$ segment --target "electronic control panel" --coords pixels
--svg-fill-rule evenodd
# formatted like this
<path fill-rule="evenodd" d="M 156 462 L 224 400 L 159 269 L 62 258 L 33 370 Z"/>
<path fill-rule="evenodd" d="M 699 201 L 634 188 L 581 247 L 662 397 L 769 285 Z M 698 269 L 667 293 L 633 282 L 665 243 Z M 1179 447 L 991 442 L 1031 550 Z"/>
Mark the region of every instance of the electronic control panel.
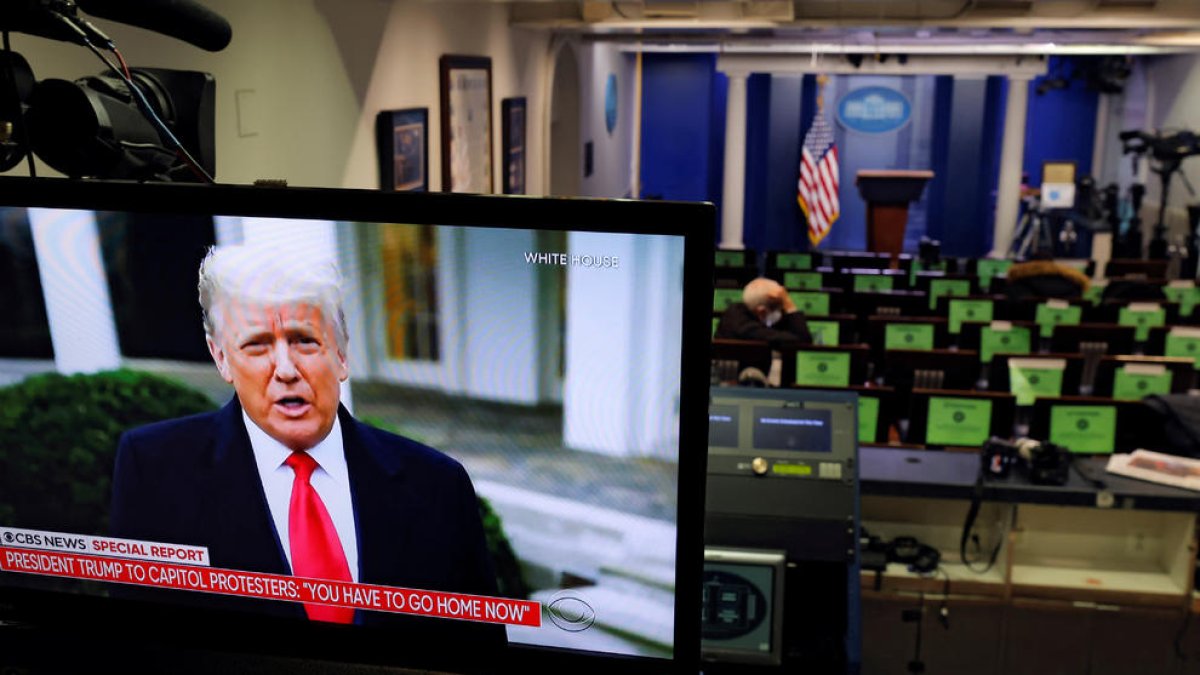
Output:
<path fill-rule="evenodd" d="M 711 393 L 709 416 L 709 474 L 755 476 L 770 479 L 835 481 L 852 481 L 855 474 L 855 459 L 857 452 L 857 398 L 853 392 L 833 392 L 798 390 L 753 390 L 729 388 L 714 388 Z"/>

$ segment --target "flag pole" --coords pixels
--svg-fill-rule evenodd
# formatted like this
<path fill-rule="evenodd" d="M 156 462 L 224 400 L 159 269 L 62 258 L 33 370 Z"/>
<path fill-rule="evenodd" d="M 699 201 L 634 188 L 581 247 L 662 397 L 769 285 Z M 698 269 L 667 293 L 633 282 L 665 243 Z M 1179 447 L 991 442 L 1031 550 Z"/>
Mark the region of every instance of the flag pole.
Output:
<path fill-rule="evenodd" d="M 837 150 L 833 137 L 833 132 L 825 118 L 824 105 L 824 90 L 829 80 L 828 74 L 820 74 L 815 78 L 818 86 L 816 100 L 817 107 L 812 123 L 803 138 L 801 149 L 800 175 L 797 184 L 797 202 L 806 220 L 810 250 L 817 248 L 828 233 L 840 214 L 838 191 L 839 184 Z"/>

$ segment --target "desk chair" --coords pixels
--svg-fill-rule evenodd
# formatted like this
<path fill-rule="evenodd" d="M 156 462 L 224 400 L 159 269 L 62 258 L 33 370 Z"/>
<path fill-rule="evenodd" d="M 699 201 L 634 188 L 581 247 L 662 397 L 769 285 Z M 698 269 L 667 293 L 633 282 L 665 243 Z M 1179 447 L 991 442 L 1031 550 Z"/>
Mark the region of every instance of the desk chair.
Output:
<path fill-rule="evenodd" d="M 1097 365 L 1095 381 L 1092 390 L 1092 395 L 1100 397 L 1113 397 L 1116 374 L 1119 369 L 1129 365 L 1142 365 L 1161 366 L 1171 374 L 1170 393 L 1186 393 L 1193 387 L 1196 373 L 1193 362 L 1185 358 L 1146 356 L 1103 356 Z"/>
<path fill-rule="evenodd" d="M 1056 326 L 1050 342 L 1050 351 L 1057 353 L 1071 353 L 1078 352 L 1087 355 L 1098 355 L 1132 354 L 1134 346 L 1135 327 L 1129 326 L 1122 326 L 1114 324 L 1085 324 Z"/>
<path fill-rule="evenodd" d="M 766 377 L 770 374 L 773 358 L 772 351 L 768 343 L 759 341 L 724 339 L 714 339 L 711 344 L 710 355 L 712 378 L 721 384 L 738 384 L 740 374 L 748 368 L 758 368 Z"/>
<path fill-rule="evenodd" d="M 884 351 L 883 362 L 883 383 L 902 392 L 920 388 L 970 391 L 976 389 L 980 376 L 981 367 L 978 352 L 939 349 L 930 351 L 892 349 Z"/>
<path fill-rule="evenodd" d="M 859 292 L 849 292 L 844 295 L 843 307 L 846 312 L 854 314 L 861 318 L 875 315 L 884 316 L 917 317 L 932 315 L 928 302 L 928 295 L 922 292 L 906 291 L 861 291 Z"/>
<path fill-rule="evenodd" d="M 1011 438 L 1013 433 L 1015 410 L 1015 398 L 1011 394 L 996 392 L 968 392 L 922 389 L 913 389 L 905 442 L 925 445 L 927 447 L 961 447 L 978 449 L 992 436 Z M 982 425 L 975 424 L 976 416 L 988 414 L 987 422 Z"/>
<path fill-rule="evenodd" d="M 1007 354 L 997 354 L 988 368 L 987 382 L 989 391 L 1011 393 L 1010 368 L 1009 360 L 1014 359 L 1059 360 L 1065 361 L 1065 369 L 1063 374 L 1062 391 L 1063 395 L 1078 395 L 1083 385 L 1083 376 L 1086 364 L 1086 359 L 1082 354 L 1063 353 L 1031 354 L 1027 355 Z"/>
<path fill-rule="evenodd" d="M 1153 417 L 1149 411 L 1141 402 L 1127 401 L 1118 401 L 1106 398 L 1077 396 L 1038 399 L 1034 406 L 1029 431 L 1030 438 L 1051 441 L 1069 448 L 1072 452 L 1080 454 L 1110 454 L 1114 452 L 1129 452 L 1142 446 Z M 1096 425 L 1108 420 L 1109 414 L 1115 423 L 1110 437 L 1101 438 L 1099 432 L 1105 431 Z M 1090 415 L 1085 417 L 1078 411 L 1094 407 L 1106 412 L 1103 416 Z M 1073 436 L 1080 436 L 1082 432 L 1091 432 L 1073 448 L 1070 441 Z"/>
<path fill-rule="evenodd" d="M 805 387 L 816 386 L 827 386 L 835 388 L 843 388 L 866 384 L 870 375 L 870 349 L 863 345 L 823 346 L 810 345 L 802 345 L 780 350 L 781 366 L 780 387 L 797 386 Z M 805 367 L 803 377 L 799 377 L 798 367 Z M 839 371 L 845 371 L 840 380 L 834 381 Z M 827 367 L 823 370 L 817 368 L 823 364 Z"/>

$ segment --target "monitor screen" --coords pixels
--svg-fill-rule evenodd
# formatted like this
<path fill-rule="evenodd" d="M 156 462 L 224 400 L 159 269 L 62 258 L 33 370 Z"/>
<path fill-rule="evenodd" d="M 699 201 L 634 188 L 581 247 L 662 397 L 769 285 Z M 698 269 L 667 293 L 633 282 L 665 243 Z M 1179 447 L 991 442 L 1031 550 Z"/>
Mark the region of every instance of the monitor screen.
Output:
<path fill-rule="evenodd" d="M 0 182 L 0 272 L 11 317 L 0 333 L 0 609 L 49 622 L 84 609 L 115 627 L 152 615 L 199 626 L 195 648 L 224 625 L 315 636 L 310 645 L 346 644 L 352 659 L 376 649 L 384 661 L 455 667 L 459 658 L 563 661 L 615 659 L 661 671 L 666 663 L 698 669 L 703 453 L 680 453 L 704 434 L 703 376 L 710 295 L 686 293 L 710 279 L 712 210 L 706 206 L 218 187 L 147 186 L 8 180 Z"/>
<path fill-rule="evenodd" d="M 754 407 L 754 429 L 753 444 L 756 449 L 769 450 L 794 450 L 806 452 L 831 452 L 833 434 L 832 423 L 833 411 L 770 407 Z"/>

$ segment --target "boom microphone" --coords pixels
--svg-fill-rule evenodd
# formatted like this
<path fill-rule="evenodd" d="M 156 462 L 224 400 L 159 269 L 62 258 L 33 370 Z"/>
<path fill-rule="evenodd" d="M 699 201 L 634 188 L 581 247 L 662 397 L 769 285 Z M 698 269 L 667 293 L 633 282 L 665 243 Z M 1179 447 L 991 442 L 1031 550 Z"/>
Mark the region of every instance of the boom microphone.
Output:
<path fill-rule="evenodd" d="M 78 7 L 88 14 L 120 23 L 135 26 L 176 38 L 203 49 L 215 52 L 224 49 L 231 41 L 231 26 L 225 18 L 193 0 L 78 0 Z"/>
<path fill-rule="evenodd" d="M 22 33 L 79 44 L 86 44 L 86 36 L 72 20 L 76 17 L 74 4 L 68 0 L 63 2 L 52 2 L 48 0 L 0 0 L 0 30 Z"/>

